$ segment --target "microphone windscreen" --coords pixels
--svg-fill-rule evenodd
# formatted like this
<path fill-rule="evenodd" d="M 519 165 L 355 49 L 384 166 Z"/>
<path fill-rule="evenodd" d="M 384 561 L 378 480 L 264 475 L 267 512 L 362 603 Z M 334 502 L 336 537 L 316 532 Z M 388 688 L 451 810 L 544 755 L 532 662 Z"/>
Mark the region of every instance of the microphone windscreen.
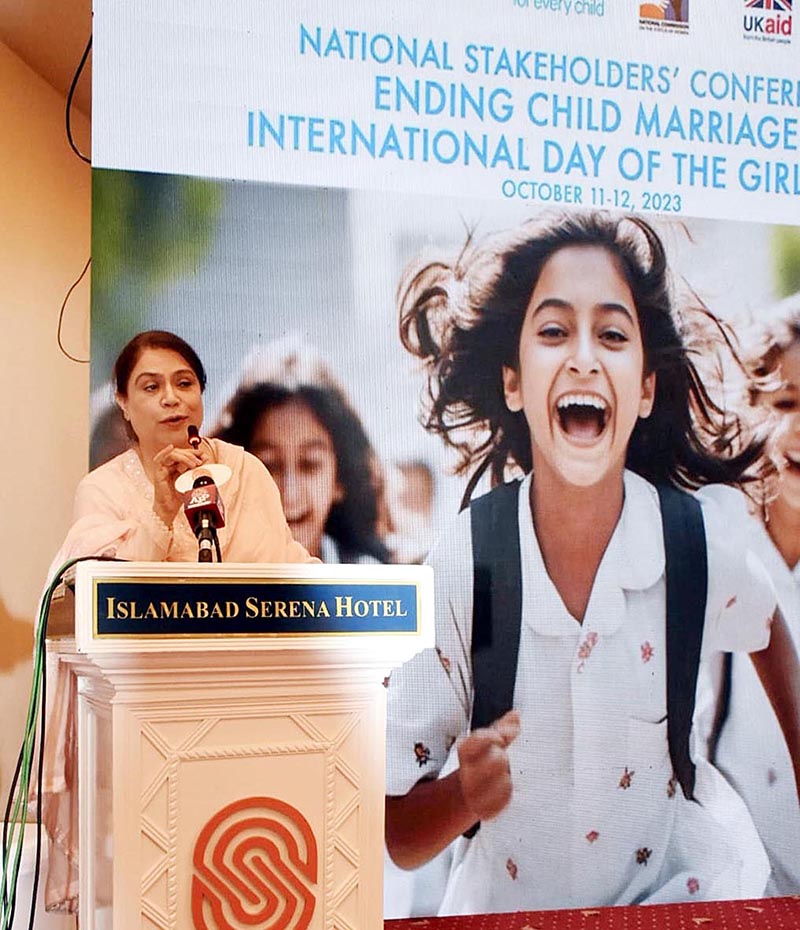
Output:
<path fill-rule="evenodd" d="M 224 506 L 217 486 L 208 475 L 201 475 L 196 478 L 196 485 L 184 494 L 184 511 L 191 527 L 196 533 L 201 518 L 205 515 L 211 519 L 215 528 L 219 529 L 225 525 Z"/>
<path fill-rule="evenodd" d="M 187 471 L 178 476 L 174 483 L 176 490 L 183 494 L 191 489 L 197 476 L 206 474 L 210 476 L 218 487 L 223 487 L 232 476 L 232 471 L 230 467 L 223 464 L 211 462 Z"/>
<path fill-rule="evenodd" d="M 196 450 L 199 448 L 201 442 L 198 428 L 195 424 L 190 424 L 187 429 L 189 445 Z"/>

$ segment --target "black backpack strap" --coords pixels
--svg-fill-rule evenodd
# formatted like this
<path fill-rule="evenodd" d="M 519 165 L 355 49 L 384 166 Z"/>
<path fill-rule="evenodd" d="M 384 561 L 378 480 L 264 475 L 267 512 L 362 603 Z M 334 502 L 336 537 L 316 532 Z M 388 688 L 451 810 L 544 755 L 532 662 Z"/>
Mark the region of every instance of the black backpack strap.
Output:
<path fill-rule="evenodd" d="M 487 726 L 512 708 L 518 658 L 522 602 L 518 510 L 519 482 L 499 486 L 471 504 L 471 520 L 473 563 L 473 617 L 471 650 L 473 689 L 471 730 Z"/>
<path fill-rule="evenodd" d="M 694 712 L 707 597 L 708 572 L 706 538 L 701 506 L 693 496 L 670 486 L 661 485 L 657 487 L 660 501 L 665 551 L 666 577 L 667 693 L 668 742 L 673 771 L 687 799 L 694 799 L 695 767 L 690 754 L 690 736 Z"/>
<path fill-rule="evenodd" d="M 489 725 L 512 708 L 518 661 L 522 603 L 521 562 L 519 535 L 518 505 L 520 481 L 499 486 L 470 504 L 473 563 L 473 602 L 471 656 L 473 691 L 471 730 Z M 470 837 L 477 832 L 481 823 L 477 823 L 463 835 Z"/>

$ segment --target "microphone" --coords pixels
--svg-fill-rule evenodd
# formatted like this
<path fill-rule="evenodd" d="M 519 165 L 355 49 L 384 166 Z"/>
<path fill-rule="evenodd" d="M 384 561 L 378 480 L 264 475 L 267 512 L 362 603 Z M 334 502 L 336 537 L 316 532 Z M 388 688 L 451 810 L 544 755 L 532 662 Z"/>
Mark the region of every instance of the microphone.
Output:
<path fill-rule="evenodd" d="M 209 476 L 211 480 L 218 488 L 224 485 L 232 476 L 232 471 L 230 467 L 219 463 L 210 462 L 184 472 L 175 479 L 174 485 L 177 491 L 185 496 L 195 487 L 196 479 L 202 475 Z M 201 437 L 197 426 L 190 424 L 187 428 L 188 442 L 193 451 L 198 451 L 203 441 Z"/>
<path fill-rule="evenodd" d="M 218 558 L 221 562 L 216 531 L 225 525 L 224 506 L 218 488 L 209 472 L 202 468 L 194 469 L 194 481 L 191 489 L 184 494 L 184 513 L 199 543 L 198 562 L 213 562 L 212 546 L 216 547 Z"/>

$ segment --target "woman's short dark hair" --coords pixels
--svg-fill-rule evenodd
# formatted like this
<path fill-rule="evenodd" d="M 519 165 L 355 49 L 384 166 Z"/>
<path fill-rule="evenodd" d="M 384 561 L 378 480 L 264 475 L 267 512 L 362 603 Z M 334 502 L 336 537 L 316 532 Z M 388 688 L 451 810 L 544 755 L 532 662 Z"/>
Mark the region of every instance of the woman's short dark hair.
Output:
<path fill-rule="evenodd" d="M 201 392 L 205 390 L 207 380 L 204 366 L 194 349 L 182 338 L 170 332 L 162 330 L 151 330 L 141 332 L 132 338 L 123 348 L 119 354 L 113 368 L 112 377 L 116 392 L 120 397 L 127 397 L 128 386 L 131 375 L 142 353 L 148 349 L 165 349 L 173 351 L 183 357 L 196 376 L 200 385 Z"/>
<path fill-rule="evenodd" d="M 332 505 L 325 524 L 325 533 L 336 541 L 343 561 L 353 561 L 361 555 L 369 555 L 383 562 L 389 561 L 389 553 L 378 534 L 378 526 L 381 513 L 382 478 L 377 458 L 358 415 L 343 392 L 333 384 L 285 384 L 262 382 L 240 389 L 228 405 L 226 415 L 227 426 L 216 432 L 219 438 L 251 450 L 254 433 L 262 416 L 289 402 L 304 404 L 330 436 L 336 460 L 336 479 L 342 490 L 342 499 Z"/>
<path fill-rule="evenodd" d="M 738 417 L 713 400 L 692 359 L 713 349 L 738 358 L 729 332 L 693 293 L 676 314 L 664 245 L 653 227 L 642 218 L 595 211 L 552 214 L 527 222 L 515 230 L 476 244 L 471 234 L 455 261 L 418 261 L 408 268 L 398 288 L 401 339 L 406 349 L 424 361 L 428 376 L 422 423 L 460 453 L 459 472 L 474 470 L 465 495 L 467 500 L 481 474 L 488 468 L 495 483 L 503 480 L 507 466 L 516 465 L 526 472 L 532 468 L 531 439 L 523 411 L 511 412 L 506 405 L 501 369 L 517 366 L 521 327 L 534 289 L 546 261 L 566 246 L 602 247 L 612 256 L 634 296 L 642 338 L 646 373 L 656 372 L 656 391 L 651 417 L 638 420 L 629 443 L 626 465 L 650 481 L 695 488 L 710 482 L 742 483 L 751 478 L 748 469 L 760 462 L 764 444 L 746 436 Z"/>

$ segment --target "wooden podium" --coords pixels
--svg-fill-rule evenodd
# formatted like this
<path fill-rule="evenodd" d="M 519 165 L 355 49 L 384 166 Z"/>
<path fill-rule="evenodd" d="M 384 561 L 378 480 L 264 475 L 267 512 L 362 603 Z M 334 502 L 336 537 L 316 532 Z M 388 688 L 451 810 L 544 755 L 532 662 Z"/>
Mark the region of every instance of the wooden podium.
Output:
<path fill-rule="evenodd" d="M 86 562 L 78 565 L 75 586 L 75 638 L 57 641 L 59 658 L 72 664 L 78 681 L 81 930 L 376 930 L 382 926 L 385 676 L 433 640 L 432 574 L 420 566 L 218 565 Z"/>

